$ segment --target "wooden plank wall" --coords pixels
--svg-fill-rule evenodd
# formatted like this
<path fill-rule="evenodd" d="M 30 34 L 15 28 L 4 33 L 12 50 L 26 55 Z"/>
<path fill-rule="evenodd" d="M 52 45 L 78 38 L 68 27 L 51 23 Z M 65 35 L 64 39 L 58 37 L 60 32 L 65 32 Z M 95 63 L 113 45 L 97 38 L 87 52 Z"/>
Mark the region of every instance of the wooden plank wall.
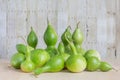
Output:
<path fill-rule="evenodd" d="M 85 38 L 85 40 L 83 46 L 86 49 L 97 49 L 101 54 L 103 59 L 108 60 L 118 60 L 120 57 L 120 45 L 119 41 L 120 37 L 119 35 L 120 31 L 120 25 L 119 27 L 120 21 L 120 1 L 118 0 L 0 0 L 0 45 L 1 43 L 0 50 L 0 57 L 3 58 L 10 58 L 12 54 L 16 53 L 15 45 L 18 43 L 23 43 L 25 42 L 18 37 L 20 36 L 24 36 L 22 37 L 26 38 L 30 30 L 30 27 L 33 26 L 39 38 L 39 42 L 38 47 L 41 48 L 45 48 L 46 46 L 42 38 L 43 38 L 43 34 L 47 26 L 47 16 L 59 35 L 59 40 L 60 42 L 60 37 L 63 32 L 68 25 L 71 25 L 72 29 L 72 33 L 74 31 L 77 22 L 80 21 L 81 23 L 80 27 L 84 34 Z"/>

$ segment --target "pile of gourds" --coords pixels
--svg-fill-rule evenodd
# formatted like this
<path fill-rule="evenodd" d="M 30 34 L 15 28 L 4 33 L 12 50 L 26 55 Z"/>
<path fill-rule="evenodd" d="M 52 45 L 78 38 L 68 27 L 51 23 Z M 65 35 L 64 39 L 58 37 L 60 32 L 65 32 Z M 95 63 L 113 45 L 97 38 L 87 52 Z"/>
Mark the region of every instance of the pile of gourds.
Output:
<path fill-rule="evenodd" d="M 84 40 L 84 38 L 83 34 L 78 26 L 80 24 L 78 23 L 77 22 L 77 26 L 72 35 L 71 30 L 70 26 L 69 25 L 61 36 L 61 40 L 58 45 L 58 47 L 56 47 L 57 42 L 58 40 L 58 36 L 55 30 L 49 21 L 46 29 L 44 33 L 44 41 L 47 46 L 47 49 L 37 48 L 36 47 L 38 43 L 38 38 L 32 27 L 31 26 L 31 30 L 27 38 L 26 44 L 18 44 L 17 43 L 16 48 L 18 52 L 12 55 L 10 62 L 12 66 L 16 69 L 20 69 L 24 72 L 32 72 L 36 75 L 37 75 L 44 72 L 58 72 L 62 70 L 66 69 L 71 72 L 81 72 L 85 70 L 90 71 L 94 71 L 99 70 L 104 71 L 108 71 L 112 69 L 111 65 L 106 62 L 101 61 L 101 58 L 99 52 L 95 50 L 86 50 L 82 48 L 82 44 Z"/>

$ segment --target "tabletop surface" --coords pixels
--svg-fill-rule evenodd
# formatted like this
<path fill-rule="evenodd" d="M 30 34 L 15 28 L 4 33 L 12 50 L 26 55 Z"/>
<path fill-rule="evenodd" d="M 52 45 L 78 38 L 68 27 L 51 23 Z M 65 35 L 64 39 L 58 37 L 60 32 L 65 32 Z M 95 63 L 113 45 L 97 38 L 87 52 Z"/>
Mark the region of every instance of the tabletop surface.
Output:
<path fill-rule="evenodd" d="M 108 72 L 98 72 L 100 71 L 93 72 L 89 72 L 85 71 L 80 73 L 71 73 L 67 71 L 63 71 L 55 73 L 44 73 L 37 76 L 35 76 L 31 73 L 26 73 L 22 72 L 19 70 L 17 70 L 11 67 L 9 63 L 9 60 L 0 60 L 0 80 L 75 80 L 73 79 L 78 80 L 120 80 L 120 70 L 117 71 L 113 70 L 112 70 Z"/>

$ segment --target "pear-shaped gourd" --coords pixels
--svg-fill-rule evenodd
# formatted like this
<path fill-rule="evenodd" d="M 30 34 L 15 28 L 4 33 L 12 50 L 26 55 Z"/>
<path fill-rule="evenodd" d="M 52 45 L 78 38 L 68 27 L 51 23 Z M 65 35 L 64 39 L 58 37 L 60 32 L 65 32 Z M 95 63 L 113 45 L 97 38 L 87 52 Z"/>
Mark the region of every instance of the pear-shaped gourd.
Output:
<path fill-rule="evenodd" d="M 34 48 L 36 48 L 38 42 L 38 38 L 32 27 L 31 26 L 31 31 L 28 36 L 27 39 L 27 41 L 28 45 Z"/>
<path fill-rule="evenodd" d="M 79 23 L 78 21 L 77 26 L 72 35 L 72 38 L 77 51 L 79 54 L 84 55 L 86 51 L 82 48 L 82 44 L 84 39 L 83 34 L 78 26 L 80 22 Z"/>
<path fill-rule="evenodd" d="M 18 44 L 17 43 L 16 48 L 19 53 L 21 53 L 25 54 L 26 52 L 26 46 L 23 44 Z"/>
<path fill-rule="evenodd" d="M 109 63 L 102 61 L 100 65 L 100 70 L 104 72 L 106 72 L 112 69 L 112 67 Z"/>
<path fill-rule="evenodd" d="M 47 29 L 45 31 L 44 36 L 44 40 L 48 48 L 48 46 L 55 46 L 57 42 L 58 38 L 58 36 L 52 25 L 49 23 L 49 20 L 48 23 Z"/>
<path fill-rule="evenodd" d="M 75 30 L 72 35 L 72 37 L 74 44 L 78 44 L 81 45 L 84 39 L 83 35 L 79 27 L 78 28 L 79 23 L 77 23 L 77 26 Z"/>
<path fill-rule="evenodd" d="M 53 57 L 42 67 L 38 68 L 34 70 L 34 74 L 36 75 L 40 74 L 44 72 L 57 72 L 61 71 L 64 67 L 64 60 L 61 55 L 57 55 Z"/>

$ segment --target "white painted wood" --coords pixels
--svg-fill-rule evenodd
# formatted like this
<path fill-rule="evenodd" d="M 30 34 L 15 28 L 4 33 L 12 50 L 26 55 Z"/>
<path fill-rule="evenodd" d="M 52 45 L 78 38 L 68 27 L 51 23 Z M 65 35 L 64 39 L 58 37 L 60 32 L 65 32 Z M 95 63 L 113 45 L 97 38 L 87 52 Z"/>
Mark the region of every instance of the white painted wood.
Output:
<path fill-rule="evenodd" d="M 6 56 L 6 52 L 7 54 L 6 49 L 6 38 L 7 40 L 6 35 L 7 37 L 6 32 L 6 23 L 7 25 L 6 21 L 7 23 L 6 16 L 6 0 L 0 0 L 0 47 L 1 45 L 0 50 L 0 58 L 5 58 Z"/>
<path fill-rule="evenodd" d="M 0 56 L 3 58 L 10 58 L 12 54 L 14 54 L 16 51 L 15 47 L 17 43 L 24 43 L 24 41 L 18 37 L 22 35 L 25 39 L 30 31 L 30 27 L 32 26 L 37 34 L 39 38 L 39 43 L 37 47 L 40 48 L 46 48 L 46 46 L 44 42 L 43 37 L 44 32 L 47 27 L 47 17 L 55 29 L 58 34 L 59 38 L 58 42 L 60 41 L 60 37 L 68 25 L 70 25 L 72 29 L 72 33 L 73 32 L 75 28 L 78 21 L 80 21 L 80 25 L 79 26 L 81 30 L 84 34 L 85 38 L 83 45 L 83 46 L 86 50 L 91 49 L 95 49 L 99 51 L 102 56 L 103 60 L 114 60 L 120 58 L 120 53 L 119 55 L 120 50 L 119 37 L 120 30 L 119 26 L 120 20 L 120 1 L 118 0 L 33 0 L 0 0 L 0 42 L 1 46 L 0 51 Z M 116 52 L 116 57 L 115 55 Z"/>
<path fill-rule="evenodd" d="M 118 0 L 116 0 L 116 17 L 115 15 L 116 19 L 116 46 L 115 44 L 116 50 L 116 57 L 118 61 L 119 64 L 120 56 L 120 1 Z"/>
<path fill-rule="evenodd" d="M 98 0 L 99 5 L 98 3 L 97 8 L 97 42 L 99 46 L 98 49 L 99 51 L 103 57 L 104 58 L 107 54 L 107 24 L 106 11 L 106 6 L 105 8 L 106 4 L 105 6 L 105 0 Z M 100 46 L 101 46 L 101 47 L 100 48 Z M 99 49 L 100 49 L 101 50 L 99 50 Z"/>

